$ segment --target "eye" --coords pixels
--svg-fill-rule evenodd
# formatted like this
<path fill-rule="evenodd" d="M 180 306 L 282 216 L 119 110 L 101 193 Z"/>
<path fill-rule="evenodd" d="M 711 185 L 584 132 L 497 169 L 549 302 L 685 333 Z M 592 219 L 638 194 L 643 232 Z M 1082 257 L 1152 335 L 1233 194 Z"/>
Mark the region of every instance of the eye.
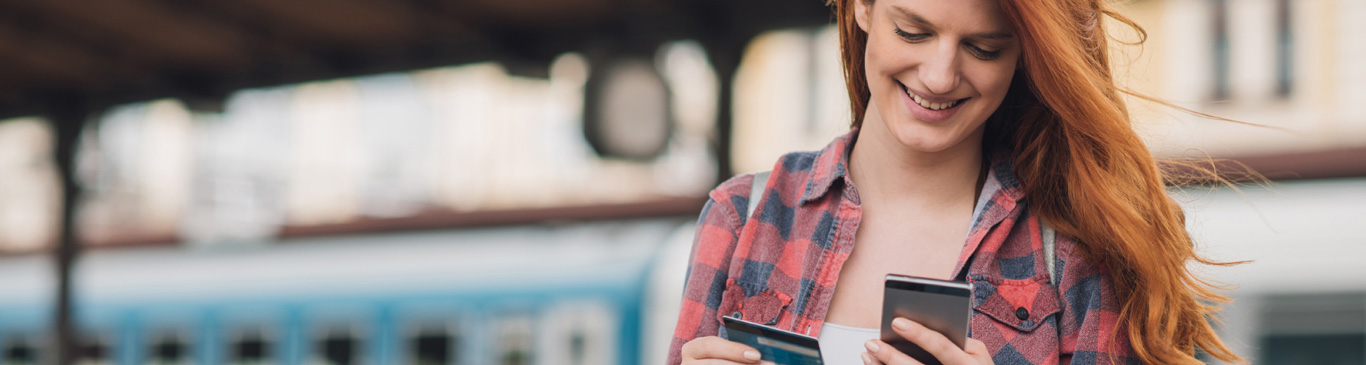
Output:
<path fill-rule="evenodd" d="M 973 56 L 979 59 L 984 60 L 992 60 L 996 59 L 1000 57 L 1001 52 L 1000 50 L 994 51 L 989 51 L 981 48 L 975 45 L 969 44 L 965 46 Z"/>
<path fill-rule="evenodd" d="M 916 42 L 921 41 L 928 38 L 931 35 L 928 33 L 910 33 L 903 30 L 898 27 L 894 27 L 896 34 L 903 39 L 910 42 Z"/>

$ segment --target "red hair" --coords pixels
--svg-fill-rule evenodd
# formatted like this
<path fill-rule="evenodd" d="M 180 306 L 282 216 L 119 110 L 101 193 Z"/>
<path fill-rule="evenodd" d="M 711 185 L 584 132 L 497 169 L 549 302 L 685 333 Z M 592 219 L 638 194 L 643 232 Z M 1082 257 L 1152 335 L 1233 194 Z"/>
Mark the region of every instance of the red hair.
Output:
<path fill-rule="evenodd" d="M 1230 300 L 1214 290 L 1218 288 L 1194 275 L 1185 265 L 1192 260 L 1209 265 L 1228 265 L 1197 256 L 1180 207 L 1167 195 L 1164 172 L 1133 128 L 1122 94 L 1110 72 L 1103 16 L 1119 21 L 1144 34 L 1141 27 L 1111 9 L 1104 0 L 1047 0 L 1025 1 L 1001 0 L 999 4 L 1021 44 L 1021 63 L 1004 102 L 988 121 L 983 148 L 1009 148 L 1014 156 L 1015 172 L 1024 187 L 1030 208 L 1060 232 L 1076 238 L 1085 256 L 1106 270 L 1121 305 L 1119 331 L 1126 331 L 1136 357 L 1144 363 L 1202 363 L 1195 358 L 1196 349 L 1227 362 L 1242 360 L 1225 346 L 1208 322 L 1220 303 Z M 868 35 L 856 25 L 853 0 L 828 0 L 835 8 L 854 128 L 861 126 L 870 96 L 863 65 Z M 1183 173 L 1209 174 L 1209 170 L 1188 167 Z M 1224 181 L 1213 175 L 1202 177 L 1209 181 Z"/>

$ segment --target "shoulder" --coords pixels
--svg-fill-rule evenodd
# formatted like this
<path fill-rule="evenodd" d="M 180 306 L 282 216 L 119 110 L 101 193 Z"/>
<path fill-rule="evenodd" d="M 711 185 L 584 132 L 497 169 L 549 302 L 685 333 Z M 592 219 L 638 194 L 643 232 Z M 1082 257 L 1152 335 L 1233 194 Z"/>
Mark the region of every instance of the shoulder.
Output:
<path fill-rule="evenodd" d="M 1106 274 L 1103 267 L 1092 261 L 1086 252 L 1086 248 L 1076 237 L 1060 232 L 1055 232 L 1055 252 L 1059 275 L 1076 277 L 1081 276 L 1085 277 L 1092 276 L 1102 277 Z"/>
<path fill-rule="evenodd" d="M 734 176 L 726 180 L 709 192 L 708 196 L 709 200 L 703 213 L 719 210 L 718 209 L 734 214 L 737 212 L 744 211 L 748 205 L 748 201 L 755 175 L 752 173 L 747 173 Z"/>
<path fill-rule="evenodd" d="M 768 173 L 767 186 L 782 190 L 782 193 L 801 193 L 792 189 L 804 186 L 812 174 L 812 168 L 816 159 L 820 155 L 820 151 L 802 151 L 787 153 L 779 158 Z M 725 181 L 709 192 L 709 199 L 716 203 L 724 203 L 730 210 L 738 212 L 745 211 L 750 198 L 756 173 L 746 173 L 732 177 Z"/>

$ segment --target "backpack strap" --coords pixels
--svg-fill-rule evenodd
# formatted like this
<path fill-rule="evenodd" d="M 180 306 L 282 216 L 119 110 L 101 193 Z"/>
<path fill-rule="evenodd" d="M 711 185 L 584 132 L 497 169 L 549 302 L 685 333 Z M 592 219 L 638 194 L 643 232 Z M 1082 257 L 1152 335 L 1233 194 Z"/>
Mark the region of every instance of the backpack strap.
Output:
<path fill-rule="evenodd" d="M 757 207 L 759 200 L 763 197 L 763 193 L 766 188 L 766 183 L 769 177 L 771 170 L 755 173 L 751 188 L 751 191 L 748 199 L 748 203 L 746 215 L 746 219 L 751 216 L 752 216 Z"/>
<path fill-rule="evenodd" d="M 1044 260 L 1050 281 L 1054 286 L 1058 285 L 1058 275 L 1056 265 L 1056 232 L 1052 227 L 1042 220 L 1040 220 L 1041 228 L 1041 237 L 1043 245 Z"/>

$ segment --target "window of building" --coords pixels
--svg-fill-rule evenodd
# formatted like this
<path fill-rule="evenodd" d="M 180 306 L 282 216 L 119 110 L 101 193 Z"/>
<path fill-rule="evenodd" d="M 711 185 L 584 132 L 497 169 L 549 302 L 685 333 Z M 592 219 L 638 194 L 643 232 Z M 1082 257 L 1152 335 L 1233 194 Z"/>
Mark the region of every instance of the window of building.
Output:
<path fill-rule="evenodd" d="M 1212 53 L 1211 73 L 1213 82 L 1209 99 L 1216 100 L 1226 100 L 1231 96 L 1230 75 L 1230 63 L 1229 16 L 1229 8 L 1227 0 L 1211 0 L 1213 19 L 1211 23 L 1213 36 Z"/>
<path fill-rule="evenodd" d="M 1293 34 L 1291 26 L 1291 0 L 1276 0 L 1276 59 L 1276 95 L 1283 98 L 1288 97 L 1293 90 Z"/>
<path fill-rule="evenodd" d="M 48 247 L 55 238 L 59 220 L 60 186 L 56 168 L 52 158 L 52 132 L 46 121 L 38 118 L 0 119 L 0 176 L 4 177 L 0 182 L 0 252 L 36 252 Z"/>

